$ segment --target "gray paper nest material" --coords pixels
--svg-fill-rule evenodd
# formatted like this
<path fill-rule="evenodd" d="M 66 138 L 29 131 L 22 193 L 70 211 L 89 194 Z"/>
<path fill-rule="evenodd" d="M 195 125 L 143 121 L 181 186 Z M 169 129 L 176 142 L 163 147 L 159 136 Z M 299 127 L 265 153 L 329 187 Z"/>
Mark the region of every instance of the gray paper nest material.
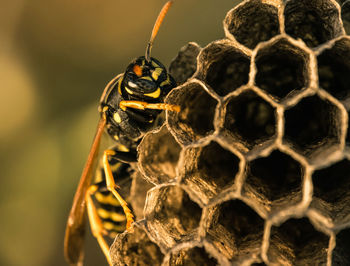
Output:
<path fill-rule="evenodd" d="M 147 134 L 139 146 L 138 168 L 142 177 L 155 186 L 147 192 L 145 204 L 140 200 L 138 210 L 144 209 L 144 218 L 135 225 L 134 232 L 127 232 L 117 237 L 111 249 L 114 265 L 148 264 L 151 259 L 153 265 L 203 265 L 203 260 L 209 265 L 346 265 L 350 260 L 350 135 L 349 131 L 350 89 L 350 37 L 345 34 L 339 4 L 331 0 L 290 1 L 268 0 L 252 0 L 243 2 L 228 12 L 224 22 L 225 38 L 211 43 L 202 49 L 193 42 L 182 49 L 169 68 L 180 84 L 167 96 L 167 101 L 181 106 L 181 113 L 167 112 L 164 126 Z M 146 197 L 143 192 L 138 197 Z"/>

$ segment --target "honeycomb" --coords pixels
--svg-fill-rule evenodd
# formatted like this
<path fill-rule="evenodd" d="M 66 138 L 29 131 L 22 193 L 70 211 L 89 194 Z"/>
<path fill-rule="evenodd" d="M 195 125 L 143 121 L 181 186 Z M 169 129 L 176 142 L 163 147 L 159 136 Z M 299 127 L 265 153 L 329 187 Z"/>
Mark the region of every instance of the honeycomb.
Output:
<path fill-rule="evenodd" d="M 349 23 L 350 1 L 318 0 L 300 1 L 264 0 L 245 0 L 229 11 L 224 20 L 225 37 L 202 48 L 195 43 L 190 43 L 183 47 L 170 66 L 170 72 L 179 84 L 170 93 L 165 101 L 181 106 L 181 113 L 167 112 L 163 126 L 146 134 L 138 148 L 137 171 L 133 179 L 131 201 L 138 220 L 131 229 L 117 236 L 110 250 L 114 265 L 350 265 L 350 134 L 349 125 L 350 103 L 350 38 L 346 33 Z"/>

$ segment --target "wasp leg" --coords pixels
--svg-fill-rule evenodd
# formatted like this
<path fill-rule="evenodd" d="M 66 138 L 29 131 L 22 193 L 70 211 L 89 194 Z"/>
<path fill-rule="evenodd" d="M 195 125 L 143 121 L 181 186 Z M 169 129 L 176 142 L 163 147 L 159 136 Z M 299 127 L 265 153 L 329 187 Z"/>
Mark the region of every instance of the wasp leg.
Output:
<path fill-rule="evenodd" d="M 102 222 L 101 221 L 97 213 L 97 211 L 93 201 L 91 197 L 96 191 L 97 190 L 97 186 L 93 185 L 89 187 L 85 196 L 87 204 L 87 211 L 89 219 L 91 230 L 93 235 L 97 240 L 107 260 L 109 265 L 112 266 L 111 257 L 110 259 L 109 251 L 109 247 L 107 243 L 104 238 L 104 237 L 107 233 L 103 228 Z"/>
<path fill-rule="evenodd" d="M 116 156 L 116 152 L 112 150 L 105 150 L 103 156 L 103 165 L 105 173 L 106 179 L 106 185 L 108 190 L 111 191 L 116 198 L 119 202 L 122 207 L 127 219 L 126 229 L 129 230 L 131 226 L 131 225 L 134 221 L 133 216 L 134 218 L 134 216 L 131 211 L 128 207 L 126 202 L 120 195 L 116 190 L 117 186 L 115 183 L 110 164 L 108 160 L 109 155 L 110 156 Z"/>
<path fill-rule="evenodd" d="M 149 109 L 166 110 L 171 111 L 180 112 L 180 106 L 171 104 L 163 103 L 150 103 L 139 101 L 131 101 L 133 100 L 127 101 L 126 100 L 120 102 L 119 105 L 120 108 L 125 111 L 127 107 L 132 108 L 144 110 L 145 109 Z"/>

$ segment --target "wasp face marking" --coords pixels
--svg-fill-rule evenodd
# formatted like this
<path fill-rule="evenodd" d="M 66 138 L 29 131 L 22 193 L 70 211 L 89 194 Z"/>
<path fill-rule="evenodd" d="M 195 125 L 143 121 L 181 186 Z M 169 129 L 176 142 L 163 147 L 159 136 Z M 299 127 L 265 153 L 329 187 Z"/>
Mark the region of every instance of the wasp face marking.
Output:
<path fill-rule="evenodd" d="M 152 77 L 148 76 L 145 76 L 141 77 L 141 79 L 148 80 L 149 81 L 153 81 Z"/>
<path fill-rule="evenodd" d="M 135 64 L 133 67 L 133 72 L 139 77 L 143 76 L 142 75 L 142 74 L 143 70 L 142 72 L 142 67 L 138 66 L 140 65 Z"/>
<path fill-rule="evenodd" d="M 131 95 L 135 93 L 126 86 L 124 87 L 127 93 Z M 133 87 L 136 88 L 138 87 Z M 130 83 L 130 82 L 129 81 L 129 83 Z"/>
<path fill-rule="evenodd" d="M 153 80 L 157 81 L 160 75 L 162 74 L 163 70 L 162 68 L 158 67 L 153 70 L 151 75 Z"/>
<path fill-rule="evenodd" d="M 161 92 L 160 88 L 158 86 L 157 90 L 151 93 L 145 94 L 144 95 L 148 97 L 157 98 L 160 96 Z"/>
<path fill-rule="evenodd" d="M 127 85 L 129 86 L 127 87 L 133 88 L 137 88 L 137 85 L 131 81 L 129 81 Z"/>

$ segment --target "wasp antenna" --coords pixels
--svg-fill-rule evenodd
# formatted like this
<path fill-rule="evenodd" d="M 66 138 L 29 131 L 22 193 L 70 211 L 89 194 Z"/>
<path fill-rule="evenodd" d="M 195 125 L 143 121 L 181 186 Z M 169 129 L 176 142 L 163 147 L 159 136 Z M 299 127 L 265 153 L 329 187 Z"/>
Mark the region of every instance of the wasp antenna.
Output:
<path fill-rule="evenodd" d="M 157 34 L 163 20 L 165 16 L 173 2 L 173 0 L 170 0 L 165 4 L 160 12 L 154 25 L 150 39 L 146 49 L 146 52 L 145 57 L 147 61 L 150 61 L 151 47 L 152 49 L 153 42 Z"/>

